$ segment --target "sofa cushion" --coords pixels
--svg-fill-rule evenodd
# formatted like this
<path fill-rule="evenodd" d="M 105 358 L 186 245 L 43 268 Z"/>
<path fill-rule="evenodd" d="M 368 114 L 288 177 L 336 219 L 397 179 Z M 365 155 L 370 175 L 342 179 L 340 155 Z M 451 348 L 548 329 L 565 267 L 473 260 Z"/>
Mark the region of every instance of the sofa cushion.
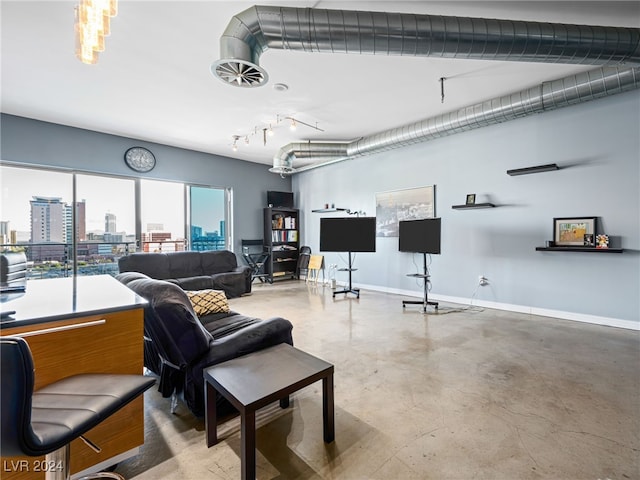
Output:
<path fill-rule="evenodd" d="M 229 313 L 229 306 L 227 298 L 223 290 L 203 289 L 205 290 L 185 291 L 197 316 L 199 317 L 213 313 Z"/>
<path fill-rule="evenodd" d="M 247 292 L 246 279 L 243 273 L 219 273 L 221 274 L 212 275 L 212 284 L 211 288 L 219 290 L 224 290 L 228 298 L 235 298 L 240 296 Z"/>
<path fill-rule="evenodd" d="M 202 252 L 196 251 L 184 251 L 182 252 L 174 252 L 167 256 L 169 260 L 169 267 L 172 278 L 176 279 L 181 278 L 205 275 L 201 263 L 201 258 Z"/>
<path fill-rule="evenodd" d="M 200 252 L 202 269 L 203 274 L 210 275 L 234 271 L 238 265 L 236 256 L 233 252 L 226 250 L 221 250 L 219 251 L 208 251 Z"/>
<path fill-rule="evenodd" d="M 215 288 L 215 286 L 212 277 L 209 275 L 203 275 L 199 276 L 193 276 L 181 278 L 177 278 L 169 279 L 167 280 L 180 286 L 183 290 L 192 290 L 211 289 Z"/>
<path fill-rule="evenodd" d="M 164 280 L 172 277 L 170 269 L 169 258 L 167 254 L 163 253 L 134 253 L 121 257 L 118 261 L 120 272 L 140 272 L 152 278 Z"/>

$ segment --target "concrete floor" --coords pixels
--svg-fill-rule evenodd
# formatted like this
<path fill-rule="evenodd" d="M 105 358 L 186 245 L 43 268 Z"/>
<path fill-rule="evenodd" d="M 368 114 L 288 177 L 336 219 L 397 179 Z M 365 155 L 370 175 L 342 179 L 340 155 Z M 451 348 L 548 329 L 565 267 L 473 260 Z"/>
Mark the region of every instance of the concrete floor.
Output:
<path fill-rule="evenodd" d="M 281 316 L 292 320 L 295 346 L 335 364 L 335 400 L 336 442 L 323 444 L 321 381 L 292 395 L 292 408 L 281 410 L 277 403 L 257 413 L 257 479 L 594 479 L 640 479 L 640 336 L 639 332 L 488 309 L 461 310 L 461 306 L 441 304 L 439 312 L 422 313 L 419 306 L 402 308 L 400 296 L 363 290 L 359 299 L 339 295 L 334 301 L 329 287 L 289 281 L 266 285 L 255 282 L 253 294 L 230 301 L 232 310 L 260 317 Z M 146 392 L 145 444 L 140 455 L 121 463 L 116 471 L 133 480 L 183 479 L 240 479 L 240 423 L 237 417 L 218 427 L 219 443 L 208 450 L 205 444 L 204 421 L 196 418 L 181 403 L 175 415 L 169 412 L 169 399 L 163 399 L 155 390 Z"/>

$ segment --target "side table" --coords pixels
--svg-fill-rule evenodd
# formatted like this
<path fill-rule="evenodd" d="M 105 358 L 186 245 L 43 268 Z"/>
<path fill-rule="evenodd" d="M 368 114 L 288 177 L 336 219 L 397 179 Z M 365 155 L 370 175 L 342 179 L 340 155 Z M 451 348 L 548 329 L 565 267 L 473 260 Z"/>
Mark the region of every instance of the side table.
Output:
<path fill-rule="evenodd" d="M 319 380 L 323 381 L 323 430 L 325 443 L 332 443 L 335 437 L 333 377 L 334 369 L 333 365 L 287 344 L 281 344 L 218 364 L 204 370 L 206 411 L 205 418 L 207 445 L 209 448 L 218 442 L 217 431 L 216 391 L 226 398 L 241 414 L 241 468 L 243 480 L 255 480 L 256 466 L 256 449 L 255 414 L 257 410 L 277 400 L 282 408 L 288 408 L 290 394 Z"/>

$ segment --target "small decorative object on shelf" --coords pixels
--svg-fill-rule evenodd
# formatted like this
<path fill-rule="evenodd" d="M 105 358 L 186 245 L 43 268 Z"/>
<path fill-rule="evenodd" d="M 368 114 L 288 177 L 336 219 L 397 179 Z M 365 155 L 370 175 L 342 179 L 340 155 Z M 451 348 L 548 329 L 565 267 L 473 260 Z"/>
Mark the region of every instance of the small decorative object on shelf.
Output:
<path fill-rule="evenodd" d="M 475 203 L 476 195 L 474 194 L 467 194 L 466 199 L 466 205 L 474 205 Z"/>
<path fill-rule="evenodd" d="M 589 234 L 584 234 L 584 238 L 583 245 L 587 247 L 593 247 L 594 245 L 594 235 L 591 233 L 587 233 Z"/>
<path fill-rule="evenodd" d="M 609 236 L 605 234 L 600 234 L 596 236 L 596 248 L 601 249 L 608 249 L 609 247 Z"/>

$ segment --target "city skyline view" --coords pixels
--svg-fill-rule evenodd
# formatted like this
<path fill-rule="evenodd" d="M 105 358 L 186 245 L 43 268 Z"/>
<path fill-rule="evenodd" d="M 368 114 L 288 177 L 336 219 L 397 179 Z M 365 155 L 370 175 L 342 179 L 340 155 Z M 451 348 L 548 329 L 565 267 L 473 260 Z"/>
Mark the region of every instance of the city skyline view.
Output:
<path fill-rule="evenodd" d="M 72 177 L 70 173 L 8 167 L 2 166 L 0 170 L 1 203 L 0 212 L 0 221 L 9 222 L 8 229 L 17 231 L 19 241 L 28 241 L 31 230 L 31 201 L 36 197 L 60 198 L 63 203 L 72 205 Z M 115 232 L 130 235 L 135 234 L 135 182 L 131 179 L 92 175 L 76 174 L 76 198 L 78 202 L 85 201 L 85 226 L 87 234 L 101 234 L 105 232 L 105 215 L 115 215 Z M 141 184 L 141 216 L 142 230 L 146 233 L 148 225 L 161 225 L 163 231 L 171 233 L 172 239 L 182 239 L 186 237 L 184 216 L 185 206 L 184 183 L 158 181 L 142 179 Z M 204 187 L 191 187 L 191 224 L 202 228 L 203 232 L 221 232 L 221 223 L 224 219 L 224 190 Z"/>

